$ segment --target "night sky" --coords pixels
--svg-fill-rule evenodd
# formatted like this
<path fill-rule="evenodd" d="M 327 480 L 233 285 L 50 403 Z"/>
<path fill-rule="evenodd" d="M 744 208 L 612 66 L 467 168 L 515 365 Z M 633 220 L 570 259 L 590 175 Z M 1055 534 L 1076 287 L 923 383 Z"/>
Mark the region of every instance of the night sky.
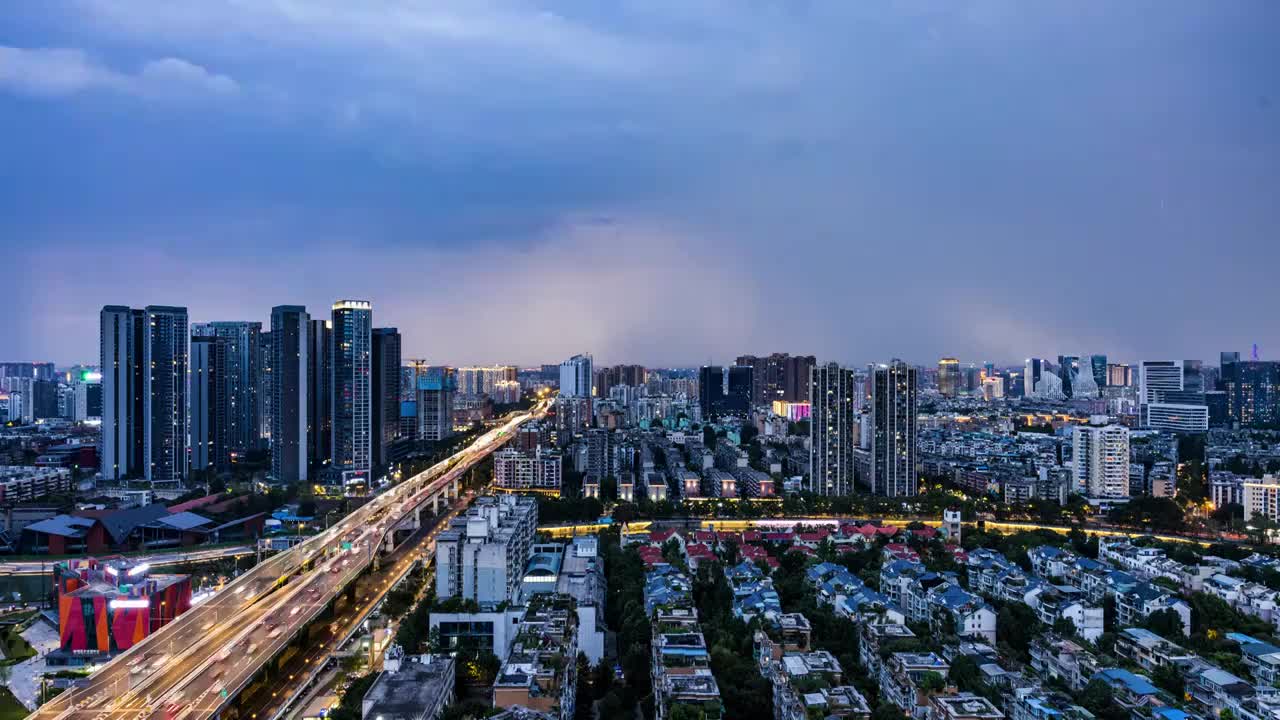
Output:
<path fill-rule="evenodd" d="M 1218 351 L 1260 345 L 1263 357 L 1280 358 L 1280 3 L 1270 0 L 1120 2 L 700 0 L 570 0 L 544 3 L 489 0 L 46 0 L 7 3 L 0 25 L 0 246 L 8 301 L 0 319 L 0 360 L 94 361 L 102 304 L 186 304 L 192 320 L 268 320 L 271 305 L 300 302 L 322 316 L 338 297 L 373 300 L 375 324 L 399 326 L 407 356 L 439 362 L 550 362 L 588 350 L 601 362 L 696 364 L 780 350 L 857 363 L 900 357 L 925 364 L 944 354 L 975 361 L 1103 352 L 1118 360 L 1188 356 L 1216 363 Z"/>

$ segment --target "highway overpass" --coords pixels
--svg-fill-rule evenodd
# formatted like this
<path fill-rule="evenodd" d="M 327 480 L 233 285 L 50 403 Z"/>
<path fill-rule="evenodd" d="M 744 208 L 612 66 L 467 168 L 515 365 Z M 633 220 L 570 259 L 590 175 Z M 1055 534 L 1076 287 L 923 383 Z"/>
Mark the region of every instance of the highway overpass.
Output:
<path fill-rule="evenodd" d="M 263 562 L 228 584 L 223 590 L 104 665 L 82 685 L 68 690 L 28 716 L 33 720 L 204 720 L 218 715 L 297 634 L 313 622 L 388 546 L 397 527 L 418 526 L 420 510 L 428 505 L 438 509 L 443 499 L 457 497 L 460 476 L 510 439 L 515 428 L 546 413 L 546 402 L 493 428 L 454 455 L 382 493 L 323 532 Z"/>

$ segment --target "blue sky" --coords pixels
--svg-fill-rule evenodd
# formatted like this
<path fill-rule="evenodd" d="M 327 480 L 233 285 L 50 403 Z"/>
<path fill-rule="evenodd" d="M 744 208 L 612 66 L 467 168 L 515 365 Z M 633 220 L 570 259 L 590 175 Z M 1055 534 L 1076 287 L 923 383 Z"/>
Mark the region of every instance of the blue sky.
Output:
<path fill-rule="evenodd" d="M 1009 0 L 900 0 L 882 3 L 661 0 L 535 2 L 456 0 L 52 0 L 9 7 L 0 28 L 0 223 L 12 312 L 0 314 L 0 356 L 73 362 L 97 357 L 97 309 L 104 304 L 186 304 L 193 320 L 267 319 L 272 304 L 306 303 L 316 314 L 340 296 L 372 299 L 377 324 L 400 326 L 407 354 L 440 362 L 548 362 L 586 349 L 603 361 L 691 364 L 780 349 L 853 363 L 899 357 L 926 363 L 945 353 L 972 360 L 1102 352 L 1124 359 L 1160 356 L 1215 358 L 1220 349 L 1280 348 L 1275 267 L 1280 259 L 1280 6 L 1266 0 L 1032 3 Z"/>

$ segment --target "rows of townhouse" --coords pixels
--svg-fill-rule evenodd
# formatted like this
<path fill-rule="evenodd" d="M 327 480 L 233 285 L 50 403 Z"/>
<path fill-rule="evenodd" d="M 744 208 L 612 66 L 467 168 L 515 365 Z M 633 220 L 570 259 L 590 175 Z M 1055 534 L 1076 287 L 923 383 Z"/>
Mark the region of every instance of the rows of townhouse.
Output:
<path fill-rule="evenodd" d="M 710 668 L 710 657 L 692 598 L 692 584 L 687 575 L 670 565 L 660 565 L 645 574 L 644 605 L 651 624 L 651 674 L 655 703 L 655 719 L 664 720 L 684 712 L 711 720 L 719 720 L 724 713 L 718 684 Z M 681 706 L 687 707 L 685 711 L 677 710 Z"/>

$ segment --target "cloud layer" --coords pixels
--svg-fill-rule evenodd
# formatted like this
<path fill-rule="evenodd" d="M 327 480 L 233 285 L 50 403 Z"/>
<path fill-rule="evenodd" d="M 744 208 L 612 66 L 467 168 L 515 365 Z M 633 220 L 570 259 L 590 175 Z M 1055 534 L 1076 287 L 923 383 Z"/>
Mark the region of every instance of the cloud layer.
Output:
<path fill-rule="evenodd" d="M 64 96 L 92 90 L 104 90 L 145 97 L 162 97 L 193 92 L 220 94 L 235 94 L 240 88 L 229 76 L 212 73 L 200 66 L 176 57 L 166 57 L 145 62 L 136 72 L 123 72 L 104 66 L 79 49 L 55 48 L 28 49 L 0 46 L 0 88 L 38 96 Z"/>
<path fill-rule="evenodd" d="M 1280 19 L 1280 6 L 1260 0 L 1222 5 L 1185 0 L 1047 5 L 1006 0 L 906 1 L 887 4 L 720 1 L 322 0 L 66 0 L 17 9 L 0 41 L 0 149 L 10 171 L 0 176 L 0 237 L 19 239 L 9 257 L 27 268 L 77 268 L 76 282 L 48 282 L 49 272 L 21 273 L 15 285 L 21 311 L 0 319 L 6 352 L 73 362 L 96 355 L 96 307 L 115 302 L 187 304 L 196 319 L 266 318 L 271 304 L 300 301 L 319 309 L 338 296 L 372 298 L 379 321 L 399 325 L 414 353 L 450 361 L 541 361 L 588 349 L 607 362 L 696 363 L 779 349 L 857 363 L 899 356 L 925 363 L 942 354 L 1001 361 L 1057 353 L 1213 357 L 1219 349 L 1280 346 L 1273 275 L 1280 222 L 1280 66 L 1270 32 Z"/>

